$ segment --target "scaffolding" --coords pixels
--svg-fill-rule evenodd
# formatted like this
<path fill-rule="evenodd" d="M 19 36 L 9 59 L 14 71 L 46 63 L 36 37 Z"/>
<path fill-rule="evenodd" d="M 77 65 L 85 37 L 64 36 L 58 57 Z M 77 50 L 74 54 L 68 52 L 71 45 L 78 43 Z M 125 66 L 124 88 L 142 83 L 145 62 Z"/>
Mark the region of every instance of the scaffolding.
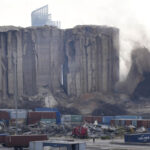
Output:
<path fill-rule="evenodd" d="M 60 28 L 60 21 L 52 21 L 51 16 L 51 14 L 48 14 L 48 5 L 46 5 L 42 7 L 35 10 L 31 13 L 31 18 L 32 26 L 42 26 L 46 25 L 55 26 L 59 28 Z"/>

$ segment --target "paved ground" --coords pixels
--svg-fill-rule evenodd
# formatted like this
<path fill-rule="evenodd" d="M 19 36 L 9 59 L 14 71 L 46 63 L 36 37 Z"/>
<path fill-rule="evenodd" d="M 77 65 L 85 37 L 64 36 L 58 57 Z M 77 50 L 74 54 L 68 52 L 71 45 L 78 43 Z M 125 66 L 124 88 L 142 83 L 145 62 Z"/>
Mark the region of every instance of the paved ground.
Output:
<path fill-rule="evenodd" d="M 5 148 L 1 146 L 0 145 L 0 150 L 15 150 L 12 148 Z"/>
<path fill-rule="evenodd" d="M 95 143 L 94 144 L 92 140 L 89 140 L 86 142 L 87 146 L 87 150 L 150 150 L 150 146 L 146 146 L 140 145 L 141 146 L 137 145 L 127 145 L 123 144 L 124 142 L 124 141 L 120 139 L 112 140 L 104 140 L 96 139 Z M 115 142 L 119 143 L 121 144 L 111 144 L 113 143 L 117 143 Z"/>
<path fill-rule="evenodd" d="M 78 141 L 86 142 L 87 148 L 86 150 L 150 150 L 150 146 L 144 145 L 127 145 L 123 144 L 123 140 L 122 139 L 106 140 L 96 139 L 95 143 L 94 144 L 92 139 L 87 139 L 89 140 L 80 140 Z M 4 148 L 1 146 L 0 145 L 0 150 L 13 150 L 13 148 Z M 56 149 L 54 148 L 53 150 L 63 150 L 58 148 Z M 113 144 L 115 143 L 120 143 L 118 144 Z M 59 138 L 56 139 L 59 140 Z M 62 141 L 62 138 L 61 139 Z"/>

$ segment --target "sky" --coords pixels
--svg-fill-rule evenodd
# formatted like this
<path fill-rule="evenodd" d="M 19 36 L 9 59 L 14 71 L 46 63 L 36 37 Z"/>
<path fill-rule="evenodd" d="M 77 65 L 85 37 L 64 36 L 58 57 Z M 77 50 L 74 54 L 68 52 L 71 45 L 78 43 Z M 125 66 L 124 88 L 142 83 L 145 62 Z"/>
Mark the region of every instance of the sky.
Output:
<path fill-rule="evenodd" d="M 57 20 L 61 21 L 61 28 L 65 29 L 66 28 L 71 28 L 77 25 L 82 25 L 86 24 L 91 25 L 103 25 L 112 26 L 116 27 L 120 29 L 120 75 L 123 80 L 127 74 L 131 64 L 130 55 L 132 49 L 137 46 L 144 46 L 150 48 L 149 40 L 150 38 L 150 16 L 149 18 L 150 10 L 150 0 L 0 0 L 0 26 L 9 25 L 19 26 L 26 27 L 31 26 L 31 12 L 36 9 L 47 4 L 49 5 L 49 11 L 52 15 L 52 20 L 56 21 Z"/>

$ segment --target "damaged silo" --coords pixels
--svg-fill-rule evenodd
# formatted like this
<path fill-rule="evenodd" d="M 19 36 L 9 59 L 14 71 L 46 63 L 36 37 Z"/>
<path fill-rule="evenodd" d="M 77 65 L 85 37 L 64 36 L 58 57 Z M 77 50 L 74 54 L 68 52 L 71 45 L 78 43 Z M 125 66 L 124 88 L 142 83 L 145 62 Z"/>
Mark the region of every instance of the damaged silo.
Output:
<path fill-rule="evenodd" d="M 64 75 L 64 85 L 68 95 L 79 95 L 85 93 L 98 91 L 99 92 L 111 92 L 114 88 L 114 84 L 118 81 L 119 77 L 119 33 L 118 29 L 106 27 L 94 26 L 78 26 L 75 28 L 66 30 L 64 35 L 65 35 L 64 39 L 65 41 L 65 52 Z"/>
<path fill-rule="evenodd" d="M 25 95 L 30 96 L 34 95 L 38 93 L 40 87 L 45 86 L 49 88 L 54 94 L 57 89 L 63 88 L 69 96 L 70 95 L 78 96 L 81 94 L 91 92 L 112 92 L 115 84 L 119 78 L 119 29 L 103 26 L 78 26 L 72 29 L 61 30 L 55 27 L 46 26 L 44 27 L 18 28 L 9 29 L 1 32 L 0 33 L 0 92 L 2 97 L 9 97 L 11 94 L 13 97 L 14 75 L 14 68 L 13 64 L 14 58 L 14 54 L 16 54 L 17 62 L 17 75 L 18 95 L 20 96 Z"/>

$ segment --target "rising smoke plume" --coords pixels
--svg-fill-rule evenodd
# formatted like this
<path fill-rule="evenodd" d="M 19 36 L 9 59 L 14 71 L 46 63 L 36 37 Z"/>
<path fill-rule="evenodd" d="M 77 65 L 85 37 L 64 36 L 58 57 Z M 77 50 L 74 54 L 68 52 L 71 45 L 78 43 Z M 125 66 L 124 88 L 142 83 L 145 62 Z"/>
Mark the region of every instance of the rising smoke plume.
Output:
<path fill-rule="evenodd" d="M 132 96 L 133 99 L 141 97 L 150 97 L 150 53 L 148 49 L 144 47 L 140 47 L 133 49 L 131 56 L 131 62 L 132 62 L 130 70 L 127 77 L 125 81 L 121 82 L 119 86 L 120 90 L 121 91 L 126 93 Z"/>

